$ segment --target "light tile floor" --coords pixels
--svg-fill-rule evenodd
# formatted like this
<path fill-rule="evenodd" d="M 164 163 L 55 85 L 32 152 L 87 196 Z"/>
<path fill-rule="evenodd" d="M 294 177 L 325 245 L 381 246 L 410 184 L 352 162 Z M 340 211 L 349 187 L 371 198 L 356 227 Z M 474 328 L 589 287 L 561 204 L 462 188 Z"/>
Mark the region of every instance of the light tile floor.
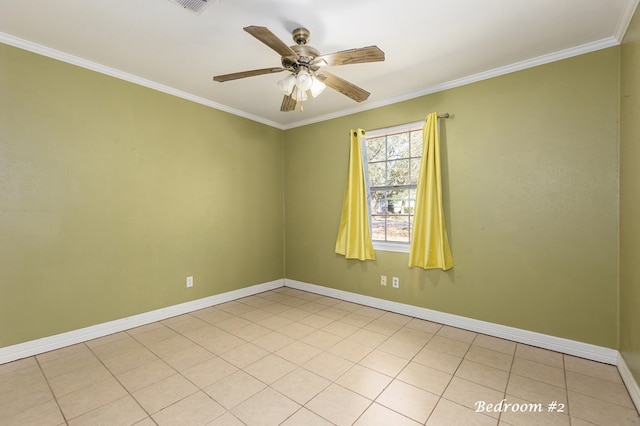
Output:
<path fill-rule="evenodd" d="M 288 288 L 274 290 L 0 366 L 0 425 L 271 425 L 594 425 L 640 425 L 640 419 L 615 367 L 521 344 Z"/>

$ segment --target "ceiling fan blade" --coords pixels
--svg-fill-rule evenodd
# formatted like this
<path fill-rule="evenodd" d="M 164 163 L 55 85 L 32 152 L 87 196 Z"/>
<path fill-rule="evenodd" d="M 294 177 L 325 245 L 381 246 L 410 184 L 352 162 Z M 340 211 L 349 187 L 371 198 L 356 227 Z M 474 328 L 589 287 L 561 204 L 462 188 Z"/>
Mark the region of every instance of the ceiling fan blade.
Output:
<path fill-rule="evenodd" d="M 317 77 L 326 84 L 326 85 L 351 98 L 357 102 L 361 102 L 365 100 L 369 97 L 370 93 L 359 87 L 343 79 L 325 71 L 317 73 Z"/>
<path fill-rule="evenodd" d="M 300 57 L 294 51 L 266 27 L 254 26 L 248 26 L 243 29 L 260 41 L 275 51 L 283 57 L 289 57 L 293 58 L 297 61 Z"/>
<path fill-rule="evenodd" d="M 383 61 L 385 60 L 385 55 L 383 51 L 376 46 L 367 46 L 369 47 L 357 48 L 333 53 L 319 56 L 312 61 L 312 65 L 321 66 L 332 66 L 361 63 Z"/>
<path fill-rule="evenodd" d="M 281 111 L 285 112 L 294 110 L 296 106 L 296 102 L 292 97 L 288 95 L 284 95 L 280 110 Z"/>
<path fill-rule="evenodd" d="M 214 76 L 213 79 L 215 81 L 222 82 L 249 77 L 260 75 L 280 72 L 285 70 L 285 68 L 279 67 L 273 68 L 268 68 L 239 72 L 228 74 Z"/>

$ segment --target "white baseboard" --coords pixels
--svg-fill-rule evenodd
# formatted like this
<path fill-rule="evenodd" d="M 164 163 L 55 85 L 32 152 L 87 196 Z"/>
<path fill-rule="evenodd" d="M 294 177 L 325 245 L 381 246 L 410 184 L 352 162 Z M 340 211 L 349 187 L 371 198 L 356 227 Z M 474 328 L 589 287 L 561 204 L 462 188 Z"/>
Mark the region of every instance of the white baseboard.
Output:
<path fill-rule="evenodd" d="M 285 279 L 285 286 L 385 310 L 476 332 L 555 351 L 613 365 L 617 365 L 618 355 L 617 350 L 525 330 L 451 314 L 386 300 L 344 291 L 302 282 L 289 279 Z"/>
<path fill-rule="evenodd" d="M 22 343 L 6 347 L 0 348 L 0 364 L 24 358 L 101 337 L 169 318 L 245 297 L 284 286 L 284 279 L 281 279 L 260 284 L 176 305 L 112 321 Z"/>
<path fill-rule="evenodd" d="M 640 414 L 640 387 L 638 383 L 635 379 L 631 371 L 626 363 L 622 354 L 619 354 L 618 359 L 617 366 L 623 381 L 637 410 Z"/>

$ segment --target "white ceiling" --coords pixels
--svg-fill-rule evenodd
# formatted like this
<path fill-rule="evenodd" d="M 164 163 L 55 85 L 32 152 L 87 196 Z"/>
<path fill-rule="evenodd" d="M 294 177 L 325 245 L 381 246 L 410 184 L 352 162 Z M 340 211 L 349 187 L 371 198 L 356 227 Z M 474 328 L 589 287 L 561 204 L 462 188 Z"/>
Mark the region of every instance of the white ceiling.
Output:
<path fill-rule="evenodd" d="M 276 127 L 285 129 L 376 107 L 563 58 L 619 44 L 639 0 L 326 0 L 210 0 L 205 10 L 197 15 L 168 0 L 0 0 L 0 41 L 183 97 Z M 386 62 L 346 65 L 328 69 L 333 73 L 371 92 L 370 99 L 360 104 L 331 89 L 304 103 L 304 111 L 279 112 L 282 95 L 276 84 L 286 73 L 269 74 L 221 83 L 212 81 L 213 75 L 280 66 L 279 55 L 241 29 L 250 25 L 266 26 L 287 44 L 292 45 L 291 31 L 302 25 L 311 31 L 310 45 L 325 53 L 372 45 L 380 47 L 386 54 Z"/>

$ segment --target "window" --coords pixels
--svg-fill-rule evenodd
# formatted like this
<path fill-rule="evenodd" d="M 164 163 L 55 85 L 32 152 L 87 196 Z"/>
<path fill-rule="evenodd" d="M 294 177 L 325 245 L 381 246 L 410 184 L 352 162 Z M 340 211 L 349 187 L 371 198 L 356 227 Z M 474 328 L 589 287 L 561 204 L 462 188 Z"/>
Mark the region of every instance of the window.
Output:
<path fill-rule="evenodd" d="M 371 201 L 371 215 L 372 237 L 374 248 L 384 250 L 408 252 L 413 223 L 416 189 L 422 153 L 422 122 L 391 128 L 367 131 L 366 143 L 368 162 L 368 172 Z"/>

